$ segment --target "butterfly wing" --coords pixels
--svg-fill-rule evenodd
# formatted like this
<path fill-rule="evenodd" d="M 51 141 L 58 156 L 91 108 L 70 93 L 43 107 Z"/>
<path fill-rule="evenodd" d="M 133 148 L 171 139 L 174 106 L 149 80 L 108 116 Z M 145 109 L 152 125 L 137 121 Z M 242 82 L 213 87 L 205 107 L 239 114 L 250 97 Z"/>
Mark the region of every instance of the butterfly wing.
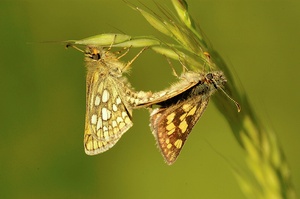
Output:
<path fill-rule="evenodd" d="M 179 102 L 168 107 L 163 107 L 155 109 L 151 113 L 150 122 L 150 126 L 153 134 L 156 140 L 158 146 L 167 164 L 171 165 L 175 162 L 187 138 L 193 127 L 199 119 L 205 110 L 207 106 L 209 101 L 209 97 L 205 97 L 198 95 L 185 100 Z"/>
<path fill-rule="evenodd" d="M 86 154 L 91 155 L 95 155 L 104 152 L 113 147 L 125 132 L 133 125 L 132 120 L 132 111 L 131 109 L 124 100 L 124 95 L 122 92 L 122 88 L 118 88 L 116 84 L 117 80 L 112 77 L 107 77 L 104 79 L 99 81 L 97 78 L 101 77 L 96 71 L 92 76 L 90 81 L 92 84 L 87 85 L 87 100 L 85 130 L 84 141 L 84 145 Z"/>
<path fill-rule="evenodd" d="M 172 85 L 168 88 L 162 91 L 153 93 L 150 98 L 144 98 L 144 100 L 140 100 L 136 107 L 148 107 L 155 104 L 158 104 L 172 98 L 177 96 L 190 89 L 198 84 L 202 84 L 205 78 L 204 74 L 200 73 L 191 72 L 187 72 L 183 74 L 182 73 L 181 79 L 180 81 Z"/>

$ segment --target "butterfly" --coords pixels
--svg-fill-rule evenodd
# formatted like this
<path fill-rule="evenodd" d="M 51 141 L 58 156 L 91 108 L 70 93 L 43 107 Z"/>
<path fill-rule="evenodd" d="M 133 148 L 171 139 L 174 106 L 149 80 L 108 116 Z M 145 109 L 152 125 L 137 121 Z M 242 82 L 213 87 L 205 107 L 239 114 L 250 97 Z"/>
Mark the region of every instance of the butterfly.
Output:
<path fill-rule="evenodd" d="M 204 112 L 213 93 L 224 86 L 227 80 L 221 71 L 210 72 L 206 73 L 200 72 L 194 72 L 190 71 L 182 74 L 179 81 L 165 90 L 158 92 L 152 94 L 150 99 L 144 101 L 140 101 L 139 107 L 151 107 L 158 104 L 159 108 L 151 109 L 150 120 L 150 127 L 161 153 L 164 158 L 166 163 L 170 165 L 174 163 L 178 157 L 191 131 Z M 236 103 L 238 107 L 240 106 Z"/>
<path fill-rule="evenodd" d="M 85 153 L 88 155 L 95 155 L 106 151 L 115 145 L 124 133 L 133 125 L 132 118 L 132 107 L 145 97 L 151 94 L 141 91 L 136 93 L 123 75 L 135 59 L 140 55 L 143 50 L 134 57 L 131 61 L 126 64 L 119 60 L 124 54 L 119 57 L 108 49 L 106 48 L 95 46 L 87 46 L 85 52 L 85 62 L 87 70 L 86 81 L 86 111 L 85 122 L 84 143 Z"/>

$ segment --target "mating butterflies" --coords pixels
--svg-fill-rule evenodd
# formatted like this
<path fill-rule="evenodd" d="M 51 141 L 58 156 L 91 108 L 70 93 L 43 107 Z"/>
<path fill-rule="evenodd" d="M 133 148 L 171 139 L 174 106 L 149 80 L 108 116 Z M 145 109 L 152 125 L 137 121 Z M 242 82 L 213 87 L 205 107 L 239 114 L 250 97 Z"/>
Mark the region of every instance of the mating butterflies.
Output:
<path fill-rule="evenodd" d="M 132 108 L 151 107 L 154 105 L 160 106 L 152 110 L 150 116 L 150 126 L 159 148 L 166 162 L 170 165 L 174 163 L 178 156 L 190 132 L 205 110 L 211 96 L 217 89 L 221 89 L 226 82 L 226 78 L 221 71 L 210 72 L 206 73 L 200 72 L 186 72 L 181 75 L 181 80 L 165 90 L 155 93 L 139 91 L 139 92 L 134 91 L 123 74 L 143 50 L 129 62 L 125 64 L 119 60 L 124 54 L 119 57 L 105 48 L 94 46 L 87 46 L 85 53 L 85 60 L 87 69 L 86 88 L 86 117 L 85 122 L 84 145 L 86 154 L 91 155 L 95 155 L 104 152 L 113 147 L 125 132 L 133 125 L 132 120 Z M 238 107 L 239 110 L 239 105 L 234 101 Z"/>

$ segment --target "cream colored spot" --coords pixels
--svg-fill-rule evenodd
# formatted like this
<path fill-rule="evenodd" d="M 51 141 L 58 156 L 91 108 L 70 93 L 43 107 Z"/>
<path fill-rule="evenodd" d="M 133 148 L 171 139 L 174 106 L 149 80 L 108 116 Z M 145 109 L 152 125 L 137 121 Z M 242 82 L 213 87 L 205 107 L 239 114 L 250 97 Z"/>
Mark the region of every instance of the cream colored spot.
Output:
<path fill-rule="evenodd" d="M 113 128 L 113 132 L 114 134 L 118 134 L 119 130 L 118 128 Z"/>
<path fill-rule="evenodd" d="M 104 132 L 104 131 L 108 131 L 108 130 L 107 126 L 103 126 L 102 131 L 103 129 L 103 134 Z"/>
<path fill-rule="evenodd" d="M 188 127 L 188 125 L 186 121 L 187 120 L 183 120 L 179 125 L 179 129 L 180 128 L 182 132 L 180 133 L 185 133 Z"/>
<path fill-rule="evenodd" d="M 102 129 L 102 122 L 101 118 L 99 118 L 97 124 L 97 129 L 98 131 L 101 127 Z"/>
<path fill-rule="evenodd" d="M 190 110 L 191 106 L 190 104 L 184 104 L 182 107 L 182 109 L 186 112 L 188 112 Z"/>
<path fill-rule="evenodd" d="M 125 128 L 125 123 L 123 122 L 122 121 L 119 125 L 119 127 L 121 130 L 124 126 Z"/>
<path fill-rule="evenodd" d="M 91 122 L 92 124 L 96 124 L 97 122 L 97 115 L 95 114 L 93 114 L 91 118 Z"/>
<path fill-rule="evenodd" d="M 167 135 L 170 135 L 175 132 L 175 128 L 167 132 Z"/>
<path fill-rule="evenodd" d="M 167 124 L 170 124 L 173 120 L 176 114 L 174 112 L 170 114 L 166 117 L 167 121 Z"/>
<path fill-rule="evenodd" d="M 112 121 L 112 126 L 114 129 L 117 125 L 117 122 L 116 121 Z"/>
<path fill-rule="evenodd" d="M 118 109 L 116 105 L 117 104 L 113 104 L 112 108 L 114 112 L 115 110 L 115 113 Z"/>
<path fill-rule="evenodd" d="M 109 137 L 109 131 L 103 131 L 103 132 L 104 137 L 107 141 Z"/>
<path fill-rule="evenodd" d="M 125 123 L 127 124 L 131 123 L 131 119 L 130 121 L 129 117 L 125 117 Z"/>
<path fill-rule="evenodd" d="M 97 95 L 95 98 L 95 103 L 94 101 L 95 106 L 98 106 L 100 103 L 100 97 Z"/>
<path fill-rule="evenodd" d="M 131 104 L 134 104 L 135 100 L 134 98 L 130 97 L 130 99 L 129 99 Z"/>
<path fill-rule="evenodd" d="M 108 129 L 108 127 L 107 126 L 103 126 L 103 131 L 107 131 Z"/>
<path fill-rule="evenodd" d="M 181 115 L 179 119 L 181 120 L 179 121 L 183 121 L 186 117 L 187 113 L 185 113 Z"/>
<path fill-rule="evenodd" d="M 196 111 L 196 106 L 194 107 L 189 111 L 188 115 L 194 115 Z"/>
<path fill-rule="evenodd" d="M 139 104 L 140 100 L 139 99 L 135 99 L 134 103 L 137 104 Z"/>
<path fill-rule="evenodd" d="M 92 150 L 99 148 L 98 147 L 98 143 L 97 142 L 93 142 Z"/>
<path fill-rule="evenodd" d="M 122 116 L 123 118 L 127 117 L 127 112 L 122 112 Z"/>
<path fill-rule="evenodd" d="M 109 99 L 109 93 L 105 88 L 103 91 L 102 98 L 102 102 L 104 102 L 104 103 L 108 101 Z"/>
<path fill-rule="evenodd" d="M 169 131 L 175 128 L 175 125 L 172 123 L 170 123 L 170 124 L 166 126 L 166 129 Z"/>
<path fill-rule="evenodd" d="M 117 117 L 117 123 L 120 124 L 118 123 L 123 122 L 123 118 L 121 117 Z"/>
<path fill-rule="evenodd" d="M 170 143 L 170 139 L 168 137 L 165 141 L 166 144 L 169 144 Z"/>
<path fill-rule="evenodd" d="M 177 139 L 174 144 L 176 148 L 180 149 L 182 146 L 182 140 L 181 139 Z"/>
<path fill-rule="evenodd" d="M 121 100 L 120 97 L 117 97 L 116 99 L 116 103 L 117 105 L 121 104 Z"/>
<path fill-rule="evenodd" d="M 167 143 L 167 147 L 169 150 L 172 146 L 172 144 L 170 142 L 168 145 Z"/>
<path fill-rule="evenodd" d="M 111 115 L 111 111 L 104 107 L 103 109 L 102 107 L 102 120 L 106 121 L 106 120 L 110 119 Z"/>

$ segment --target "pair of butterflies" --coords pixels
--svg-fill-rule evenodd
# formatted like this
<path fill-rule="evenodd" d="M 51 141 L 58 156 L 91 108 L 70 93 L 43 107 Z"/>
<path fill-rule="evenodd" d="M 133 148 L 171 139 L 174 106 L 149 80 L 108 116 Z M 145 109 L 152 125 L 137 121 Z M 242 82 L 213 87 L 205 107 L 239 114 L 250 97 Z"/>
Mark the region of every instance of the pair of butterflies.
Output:
<path fill-rule="evenodd" d="M 116 54 L 105 48 L 94 46 L 88 46 L 85 51 L 85 60 L 87 69 L 86 88 L 86 111 L 84 141 L 85 154 L 94 155 L 104 152 L 113 147 L 125 132 L 133 125 L 132 120 L 132 109 L 145 107 L 150 108 L 154 105 L 158 105 L 158 108 L 151 109 L 150 120 L 150 126 L 159 148 L 167 164 L 172 165 L 177 158 L 190 132 L 205 110 L 208 104 L 210 97 L 217 89 L 222 87 L 226 83 L 226 79 L 221 71 L 205 73 L 186 72 L 181 75 L 180 79 L 177 83 L 162 91 L 153 93 L 140 91 L 134 91 L 127 80 L 122 74 L 127 71 L 133 61 L 138 57 L 140 53 L 131 61 L 126 64 L 120 61 Z"/>

